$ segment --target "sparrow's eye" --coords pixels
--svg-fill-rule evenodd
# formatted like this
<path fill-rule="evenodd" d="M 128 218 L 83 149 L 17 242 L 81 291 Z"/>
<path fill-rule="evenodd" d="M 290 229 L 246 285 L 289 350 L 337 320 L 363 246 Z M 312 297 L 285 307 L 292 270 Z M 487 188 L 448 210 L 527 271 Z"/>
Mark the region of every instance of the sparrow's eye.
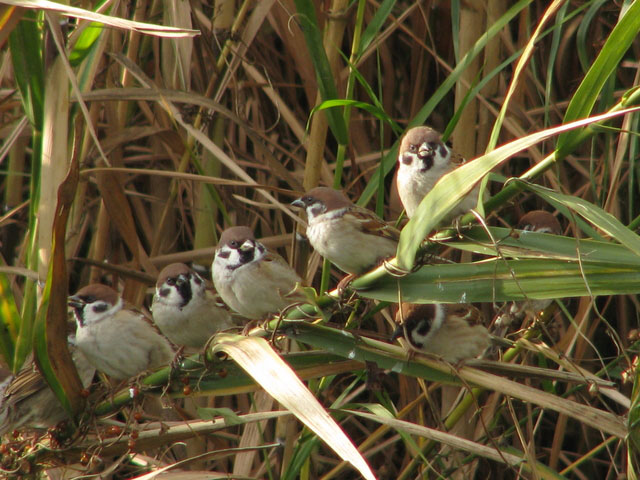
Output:
<path fill-rule="evenodd" d="M 96 297 L 92 295 L 87 295 L 89 296 L 84 296 L 80 298 L 84 301 L 84 302 L 88 304 L 93 302 L 96 301 Z"/>
<path fill-rule="evenodd" d="M 92 306 L 92 310 L 96 313 L 100 313 L 105 311 L 108 309 L 108 305 L 106 303 L 102 302 L 98 302 L 98 303 Z"/>
<path fill-rule="evenodd" d="M 310 196 L 305 196 L 302 198 L 302 202 L 306 205 L 311 205 L 309 204 L 313 203 L 313 198 Z"/>
<path fill-rule="evenodd" d="M 231 240 L 229 243 L 229 245 L 233 248 L 237 248 L 241 245 L 240 244 L 237 240 Z"/>
<path fill-rule="evenodd" d="M 173 286 L 177 283 L 176 282 L 175 278 L 168 278 L 166 281 L 167 285 L 172 286 Z"/>
<path fill-rule="evenodd" d="M 418 150 L 418 146 L 415 144 L 410 144 L 409 147 L 409 151 L 412 152 L 416 152 Z"/>

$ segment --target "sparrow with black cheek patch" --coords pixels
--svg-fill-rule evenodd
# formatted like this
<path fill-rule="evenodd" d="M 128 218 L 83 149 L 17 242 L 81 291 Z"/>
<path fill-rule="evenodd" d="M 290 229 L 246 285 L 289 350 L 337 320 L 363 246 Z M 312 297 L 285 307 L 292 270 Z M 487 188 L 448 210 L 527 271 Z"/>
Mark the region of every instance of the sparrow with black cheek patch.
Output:
<path fill-rule="evenodd" d="M 306 234 L 313 248 L 321 255 L 345 272 L 355 275 L 365 273 L 387 258 L 395 256 L 400 232 L 386 223 L 374 213 L 351 202 L 342 192 L 325 187 L 315 187 L 290 204 L 306 210 L 308 224 Z"/>
<path fill-rule="evenodd" d="M 426 126 L 412 128 L 405 133 L 400 145 L 398 155 L 397 184 L 399 196 L 404 207 L 407 217 L 411 218 L 415 213 L 421 201 L 441 178 L 466 162 L 462 156 L 452 150 L 443 142 L 438 132 Z M 444 220 L 450 220 L 468 211 L 477 205 L 479 186 L 470 191 L 448 215 Z"/>
<path fill-rule="evenodd" d="M 527 213 L 521 217 L 518 223 L 517 228 L 524 231 L 558 235 L 562 235 L 562 228 L 557 218 L 549 212 L 542 210 L 534 210 Z M 530 300 L 518 302 L 513 302 L 509 311 L 510 315 L 516 318 L 522 319 L 527 312 L 536 315 L 548 307 L 554 301 L 550 299 L 541 299 L 539 300 Z M 510 322 L 508 318 L 501 318 L 501 323 L 508 325 Z"/>
<path fill-rule="evenodd" d="M 117 380 L 128 379 L 147 370 L 170 364 L 174 357 L 174 352 L 168 340 L 160 333 L 146 316 L 127 305 L 116 291 L 104 285 L 98 284 L 91 284 L 84 287 L 68 299 L 68 304 L 72 309 L 77 323 L 76 338 L 77 346 L 95 368 Z"/>
<path fill-rule="evenodd" d="M 4 435 L 6 432 L 23 428 L 36 429 L 45 429 L 53 426 L 69 418 L 67 413 L 37 368 L 33 361 L 24 367 L 14 376 L 7 378 L 0 387 L 2 394 L 0 402 L 0 435 Z M 88 387 L 95 373 L 95 369 L 75 345 L 74 338 L 69 337 L 69 347 L 72 357 L 83 387 Z"/>
<path fill-rule="evenodd" d="M 213 292 L 207 289 L 204 281 L 198 274 L 183 263 L 174 263 L 167 266 L 161 271 L 157 281 L 151 308 L 154 322 L 168 339 L 176 345 L 195 348 L 200 348 L 204 346 L 209 338 L 216 333 L 234 326 L 230 313 L 218 302 Z"/>
<path fill-rule="evenodd" d="M 489 346 L 490 338 L 487 330 L 482 323 L 482 315 L 480 311 L 471 305 L 459 304 L 416 304 L 402 303 L 397 311 L 395 321 L 399 326 L 393 334 L 392 341 L 403 336 L 415 349 L 440 357 L 453 364 L 465 359 L 477 357 Z"/>
<path fill-rule="evenodd" d="M 240 226 L 228 228 L 221 236 L 212 266 L 212 276 L 215 288 L 226 304 L 242 315 L 253 320 L 259 320 L 278 313 L 291 304 L 305 301 L 306 297 L 296 289 L 296 284 L 302 284 L 302 280 L 280 255 L 267 251 L 266 247 L 256 239 L 252 231 L 248 227 Z"/>

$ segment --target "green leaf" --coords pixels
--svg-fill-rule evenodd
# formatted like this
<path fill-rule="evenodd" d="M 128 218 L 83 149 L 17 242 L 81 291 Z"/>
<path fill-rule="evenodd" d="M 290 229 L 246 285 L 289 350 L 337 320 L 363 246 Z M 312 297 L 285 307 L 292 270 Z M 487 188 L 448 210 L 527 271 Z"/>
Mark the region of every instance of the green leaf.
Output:
<path fill-rule="evenodd" d="M 443 368 L 438 368 L 439 364 L 430 365 L 414 362 L 406 362 L 406 352 L 399 346 L 364 337 L 356 337 L 350 332 L 320 325 L 297 321 L 283 320 L 281 329 L 288 337 L 315 347 L 324 349 L 334 354 L 353 360 L 363 362 L 375 362 L 380 368 L 390 370 L 396 373 L 415 376 L 431 381 L 452 384 L 458 384 L 456 377 Z"/>
<path fill-rule="evenodd" d="M 104 24 L 97 22 L 90 22 L 79 34 L 68 57 L 69 63 L 74 67 L 80 65 L 85 58 L 90 54 L 105 29 Z M 98 9 L 104 4 L 106 0 L 101 0 L 94 5 L 94 11 Z M 105 9 L 104 14 L 109 14 L 111 11 L 111 6 Z"/>
<path fill-rule="evenodd" d="M 308 460 L 320 441 L 318 436 L 308 434 L 302 436 L 296 443 L 293 456 L 290 462 L 286 465 L 286 469 L 282 476 L 282 480 L 297 480 L 303 477 L 300 472 Z"/>
<path fill-rule="evenodd" d="M 239 425 L 245 423 L 235 412 L 229 408 L 222 407 L 218 408 L 211 408 L 197 407 L 197 412 L 199 417 L 204 420 L 212 420 L 218 417 L 222 417 L 227 425 Z"/>
<path fill-rule="evenodd" d="M 582 239 L 528 231 L 515 231 L 511 229 L 499 227 L 488 227 L 491 238 L 484 227 L 471 227 L 473 228 L 461 230 L 461 234 L 446 238 L 437 234 L 432 240 L 462 250 L 480 254 L 495 256 L 499 254 L 511 258 L 538 258 L 576 261 L 580 258 L 582 262 L 599 263 L 607 263 L 621 265 L 635 265 L 640 267 L 640 257 L 622 245 L 598 240 Z"/>
<path fill-rule="evenodd" d="M 637 468 L 640 464 L 638 462 L 640 459 L 640 367 L 636 361 L 634 367 L 632 366 L 629 372 L 634 379 L 631 397 L 631 407 L 629 408 L 628 421 L 629 435 L 627 441 L 628 445 L 629 465 Z"/>
<path fill-rule="evenodd" d="M 426 265 L 415 272 L 400 278 L 387 275 L 362 290 L 356 280 L 351 286 L 363 297 L 397 302 L 399 297 L 404 301 L 415 303 L 458 303 L 506 301 L 532 299 L 553 299 L 567 297 L 627 294 L 640 293 L 640 276 L 636 265 L 614 265 L 603 263 L 581 263 L 574 261 L 533 259 L 511 260 L 496 259 L 475 263 Z"/>
<path fill-rule="evenodd" d="M 142 382 L 145 387 L 166 389 L 168 383 L 171 384 L 171 397 L 184 397 L 182 379 L 188 379 L 193 393 L 198 396 L 216 396 L 233 395 L 256 391 L 259 387 L 250 375 L 237 364 L 229 359 L 208 358 L 206 368 L 198 355 L 184 359 L 180 365 L 180 374 L 176 375 L 175 367 L 170 366 L 157 371 L 146 377 Z M 321 351 L 307 351 L 287 354 L 283 356 L 287 363 L 291 365 L 302 379 L 322 377 L 328 374 L 335 374 L 353 371 L 357 366 L 340 356 Z M 99 416 L 114 412 L 121 406 L 131 403 L 132 399 L 128 389 L 117 394 L 96 406 L 94 413 Z"/>
<path fill-rule="evenodd" d="M 324 101 L 338 99 L 338 94 L 329 62 L 324 49 L 322 36 L 319 29 L 315 11 L 315 7 L 314 3 L 308 0 L 295 0 L 296 8 L 299 14 L 295 18 L 299 21 L 316 74 L 317 82 L 321 97 Z M 329 109 L 326 112 L 328 122 L 332 132 L 340 144 L 346 145 L 348 142 L 348 134 L 344 119 L 339 111 L 335 109 Z"/>
<path fill-rule="evenodd" d="M 9 280 L 5 273 L 0 273 L 0 354 L 6 365 L 15 373 L 14 366 L 15 345 L 21 320 L 10 285 Z"/>
<path fill-rule="evenodd" d="M 592 34 L 594 28 L 593 23 L 594 18 L 600 18 L 596 16 L 604 4 L 608 2 L 608 0 L 597 0 L 592 2 L 579 24 L 576 34 L 576 49 L 578 58 L 584 72 L 587 72 L 589 68 L 590 60 L 587 50 L 592 49 L 592 41 L 589 35 Z"/>
<path fill-rule="evenodd" d="M 65 410 L 72 414 L 74 413 L 70 402 L 59 379 L 57 378 L 49 355 L 47 338 L 46 333 L 46 319 L 48 314 L 51 291 L 51 287 L 53 280 L 51 275 L 52 269 L 50 267 L 48 278 L 42 293 L 42 298 L 38 310 L 34 326 L 34 349 L 36 361 L 39 369 L 49 386 L 53 391 Z"/>
<path fill-rule="evenodd" d="M 549 189 L 520 180 L 514 179 L 514 181 L 529 190 L 534 192 L 552 204 L 556 205 L 560 204 L 568 207 L 571 211 L 575 212 L 589 222 L 615 239 L 631 251 L 640 256 L 640 237 L 624 225 L 615 217 L 601 208 L 578 197 L 562 194 Z"/>
<path fill-rule="evenodd" d="M 608 78 L 618 69 L 623 56 L 637 37 L 640 30 L 640 2 L 633 2 L 609 35 L 598 56 L 591 66 L 570 102 L 565 113 L 564 124 L 574 120 L 587 117 L 591 112 L 599 95 Z M 571 131 L 559 136 L 556 148 L 562 158 L 574 148 L 574 144 L 581 139 L 581 130 Z"/>
<path fill-rule="evenodd" d="M 101 24 L 96 22 L 92 22 L 83 30 L 69 55 L 69 61 L 72 66 L 76 67 L 82 63 L 82 62 L 89 54 L 104 30 L 104 26 Z"/>
<path fill-rule="evenodd" d="M 334 100 L 328 100 L 323 102 L 312 109 L 311 114 L 312 115 L 317 111 L 327 110 L 332 108 L 349 106 L 361 109 L 367 111 L 380 120 L 387 123 L 393 127 L 397 126 L 387 114 L 385 111 L 374 105 L 362 101 L 343 99 L 336 99 Z"/>
<path fill-rule="evenodd" d="M 360 52 L 364 52 L 375 38 L 382 28 L 391 11 L 395 5 L 397 0 L 384 0 L 377 8 L 374 15 L 362 35 L 359 50 Z"/>
<path fill-rule="evenodd" d="M 73 417 L 84 408 L 84 399 L 80 394 L 83 386 L 67 346 L 67 306 L 68 284 L 65 252 L 67 223 L 72 205 L 75 198 L 79 175 L 77 158 L 73 157 L 66 176 L 57 188 L 57 193 L 52 232 L 52 242 L 46 282 L 43 291 L 34 326 L 33 345 L 35 360 L 41 373 L 66 411 Z"/>
<path fill-rule="evenodd" d="M 42 23 L 38 19 L 38 14 L 33 11 L 28 11 L 9 36 L 9 45 L 16 83 L 20 91 L 24 110 L 32 125 L 37 131 L 41 131 L 43 120 L 42 116 L 44 100 L 44 67 L 42 51 L 43 45 Z"/>

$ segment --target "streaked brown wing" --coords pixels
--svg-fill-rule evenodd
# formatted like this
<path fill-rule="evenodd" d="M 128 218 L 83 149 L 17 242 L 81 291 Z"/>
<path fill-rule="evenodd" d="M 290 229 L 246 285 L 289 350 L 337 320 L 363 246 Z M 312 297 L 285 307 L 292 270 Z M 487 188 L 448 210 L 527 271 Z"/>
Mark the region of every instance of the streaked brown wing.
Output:
<path fill-rule="evenodd" d="M 385 222 L 367 209 L 356 206 L 348 211 L 346 214 L 352 216 L 358 223 L 362 231 L 368 234 L 381 236 L 395 241 L 399 241 L 400 232 L 394 227 Z"/>
<path fill-rule="evenodd" d="M 7 387 L 4 393 L 5 399 L 14 403 L 22 400 L 45 388 L 49 387 L 35 365 L 32 362 L 30 365 L 20 370 L 16 376 Z"/>
<path fill-rule="evenodd" d="M 460 154 L 450 149 L 451 153 L 450 162 L 456 167 L 458 167 L 466 163 L 466 159 Z"/>
<path fill-rule="evenodd" d="M 482 313 L 477 308 L 472 305 L 462 304 L 452 304 L 448 306 L 448 311 L 451 316 L 454 316 L 464 320 L 471 326 L 478 325 L 482 325 L 484 319 Z"/>

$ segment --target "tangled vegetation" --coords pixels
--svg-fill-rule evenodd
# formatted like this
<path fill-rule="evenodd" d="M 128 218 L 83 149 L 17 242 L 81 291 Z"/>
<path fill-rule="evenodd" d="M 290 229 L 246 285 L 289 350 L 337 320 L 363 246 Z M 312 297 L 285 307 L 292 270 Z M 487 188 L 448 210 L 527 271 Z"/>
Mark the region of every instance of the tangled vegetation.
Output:
<path fill-rule="evenodd" d="M 217 0 L 213 2 L 75 2 L 72 6 L 32 0 L 1 4 L 1 48 L 3 212 L 0 222 L 0 358 L 9 372 L 17 373 L 33 350 L 43 375 L 66 409 L 77 416 L 77 428 L 36 435 L 29 431 L 6 435 L 0 447 L 3 475 L 120 478 L 310 478 L 637 478 L 640 441 L 638 367 L 640 267 L 639 118 L 640 1 L 403 1 Z M 194 264 L 207 276 L 220 232 L 231 225 L 248 225 L 263 242 L 286 258 L 309 284 L 307 305 L 294 307 L 243 336 L 224 332 L 213 338 L 201 357 L 190 357 L 118 389 L 103 380 L 82 391 L 66 346 L 66 295 L 93 281 L 111 284 L 135 305 L 147 307 L 159 269 L 174 261 Z M 395 223 L 402 211 L 392 178 L 400 136 L 409 126 L 431 124 L 470 162 L 438 184 L 409 222 L 398 220 L 402 231 L 397 257 L 353 281 L 342 298 L 333 290 L 343 274 L 324 261 L 294 232 L 304 230 L 289 202 L 316 184 L 339 187 L 353 200 Z M 400 300 L 421 303 L 473 303 L 481 307 L 490 331 L 505 338 L 480 359 L 454 365 L 416 353 L 388 340 L 394 329 L 393 305 Z M 564 235 L 522 234 L 513 229 L 522 214 L 536 208 L 555 213 Z M 439 222 L 480 178 L 490 199 L 450 227 Z M 553 299 L 552 305 L 507 327 L 498 326 L 513 301 Z"/>

